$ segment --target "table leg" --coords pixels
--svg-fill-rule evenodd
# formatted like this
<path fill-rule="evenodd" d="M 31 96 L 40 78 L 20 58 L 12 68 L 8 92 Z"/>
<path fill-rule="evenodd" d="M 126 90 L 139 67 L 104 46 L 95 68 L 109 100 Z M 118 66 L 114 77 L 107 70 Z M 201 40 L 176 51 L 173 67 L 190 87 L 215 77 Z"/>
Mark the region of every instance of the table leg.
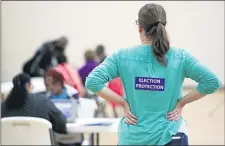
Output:
<path fill-rule="evenodd" d="M 99 133 L 96 133 L 96 136 L 97 140 L 96 139 L 97 146 L 99 146 Z"/>
<path fill-rule="evenodd" d="M 95 141 L 94 133 L 91 133 L 90 136 L 90 141 L 91 141 L 90 145 L 93 146 L 95 145 L 94 141 Z"/>
<path fill-rule="evenodd" d="M 95 146 L 99 146 L 99 133 L 92 133 L 91 136 L 90 140 L 91 138 L 91 145 L 93 146 L 97 145 Z"/>

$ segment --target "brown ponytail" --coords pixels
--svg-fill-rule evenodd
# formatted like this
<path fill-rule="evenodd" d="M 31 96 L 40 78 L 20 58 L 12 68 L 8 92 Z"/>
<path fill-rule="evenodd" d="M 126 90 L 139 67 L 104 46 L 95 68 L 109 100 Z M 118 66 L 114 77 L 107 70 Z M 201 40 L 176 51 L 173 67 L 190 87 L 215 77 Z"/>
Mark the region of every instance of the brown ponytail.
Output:
<path fill-rule="evenodd" d="M 170 47 L 169 39 L 166 31 L 165 26 L 167 22 L 166 19 L 166 15 L 165 11 L 162 6 L 155 4 L 147 4 L 141 8 L 139 12 L 139 24 L 144 28 L 146 37 L 147 36 L 150 36 L 152 40 L 152 48 L 153 52 L 157 59 L 161 64 L 165 66 L 167 65 L 167 61 L 165 56 L 168 51 Z"/>

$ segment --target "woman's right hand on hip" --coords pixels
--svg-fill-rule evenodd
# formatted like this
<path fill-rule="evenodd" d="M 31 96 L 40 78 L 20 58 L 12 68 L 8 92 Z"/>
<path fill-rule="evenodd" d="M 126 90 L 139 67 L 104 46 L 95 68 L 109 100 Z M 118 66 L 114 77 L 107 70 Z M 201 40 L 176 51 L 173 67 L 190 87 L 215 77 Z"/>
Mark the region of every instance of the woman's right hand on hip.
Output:
<path fill-rule="evenodd" d="M 136 125 L 137 124 L 137 120 L 136 116 L 131 113 L 130 109 L 128 104 L 125 104 L 123 107 L 126 120 L 125 119 L 125 123 L 129 124 L 130 125 Z"/>

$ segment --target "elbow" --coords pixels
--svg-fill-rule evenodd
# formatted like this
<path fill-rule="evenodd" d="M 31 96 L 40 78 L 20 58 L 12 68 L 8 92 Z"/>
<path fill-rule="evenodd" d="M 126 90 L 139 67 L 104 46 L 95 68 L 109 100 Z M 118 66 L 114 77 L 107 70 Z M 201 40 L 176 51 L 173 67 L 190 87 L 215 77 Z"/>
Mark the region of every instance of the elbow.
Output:
<path fill-rule="evenodd" d="M 216 92 L 221 86 L 222 84 L 218 77 L 216 78 L 215 78 L 212 84 L 213 89 L 212 87 L 212 93 Z"/>
<path fill-rule="evenodd" d="M 91 79 L 87 77 L 85 83 L 85 88 L 88 88 L 86 89 L 91 90 L 92 86 L 93 88 L 92 81 Z"/>
<path fill-rule="evenodd" d="M 214 92 L 216 92 L 222 85 L 221 81 L 217 78 L 217 79 L 214 84 Z"/>
<path fill-rule="evenodd" d="M 101 89 L 105 86 L 98 81 L 98 80 L 93 77 L 87 77 L 85 83 L 85 87 L 92 92 L 96 93 L 100 91 L 101 90 L 103 90 Z"/>
<path fill-rule="evenodd" d="M 211 79 L 211 81 L 209 81 L 203 84 L 199 84 L 198 88 L 201 94 L 211 94 L 217 91 L 221 86 L 222 85 L 220 80 L 217 78 L 213 78 L 215 79 Z"/>

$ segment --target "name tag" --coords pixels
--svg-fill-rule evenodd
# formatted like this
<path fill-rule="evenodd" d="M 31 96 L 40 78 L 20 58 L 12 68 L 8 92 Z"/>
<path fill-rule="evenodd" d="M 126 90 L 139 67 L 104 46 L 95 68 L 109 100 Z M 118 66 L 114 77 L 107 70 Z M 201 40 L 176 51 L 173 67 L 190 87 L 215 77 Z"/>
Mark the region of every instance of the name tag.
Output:
<path fill-rule="evenodd" d="M 135 80 L 135 89 L 138 90 L 145 90 L 160 91 L 164 91 L 165 85 L 165 79 L 161 78 L 157 78 L 141 77 L 136 77 Z"/>

